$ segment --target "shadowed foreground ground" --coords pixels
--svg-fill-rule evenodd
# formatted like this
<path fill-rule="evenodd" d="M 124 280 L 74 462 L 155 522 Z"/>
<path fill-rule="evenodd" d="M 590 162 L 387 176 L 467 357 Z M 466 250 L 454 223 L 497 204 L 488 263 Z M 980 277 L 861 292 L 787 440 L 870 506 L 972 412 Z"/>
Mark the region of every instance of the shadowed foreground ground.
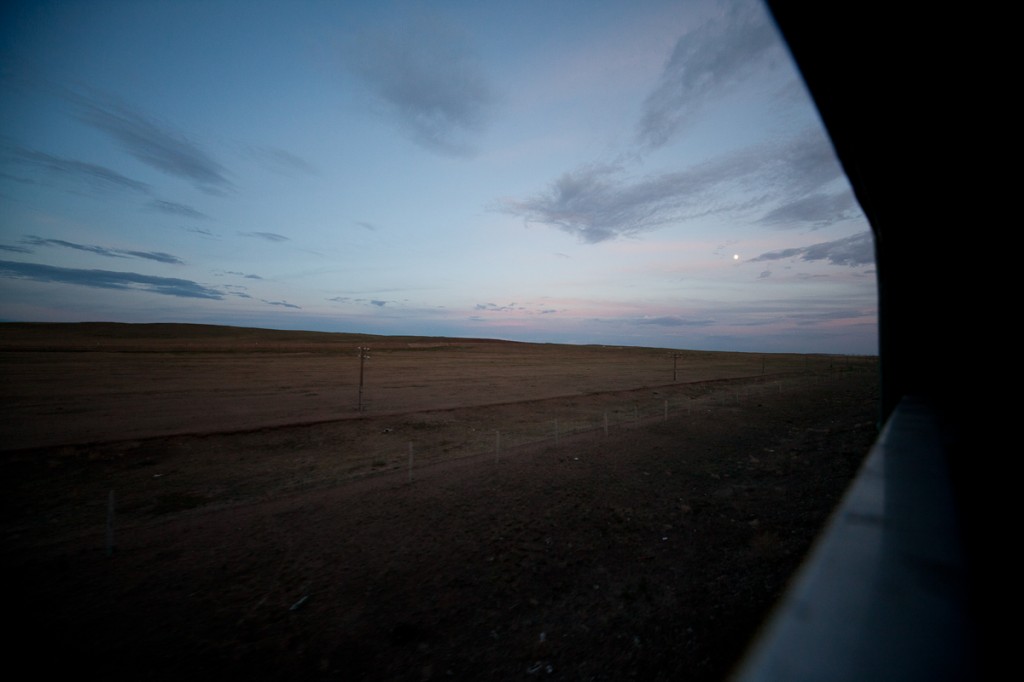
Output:
<path fill-rule="evenodd" d="M 834 507 L 875 437 L 877 376 L 862 369 L 790 381 L 783 392 L 764 391 L 730 403 L 702 393 L 685 414 L 527 447 L 417 467 L 412 483 L 401 466 L 342 481 L 313 475 L 338 445 L 326 424 L 286 427 L 263 432 L 140 439 L 123 446 L 58 447 L 3 453 L 6 508 L 2 528 L 13 600 L 14 650 L 43 649 L 47 657 L 31 661 L 34 674 L 91 672 L 106 679 L 477 680 L 718 680 L 727 676 Z M 116 490 L 116 552 L 106 553 L 107 500 L 95 491 Z M 364 429 L 385 431 L 387 416 L 363 419 Z M 469 419 L 471 408 L 449 419 Z"/>

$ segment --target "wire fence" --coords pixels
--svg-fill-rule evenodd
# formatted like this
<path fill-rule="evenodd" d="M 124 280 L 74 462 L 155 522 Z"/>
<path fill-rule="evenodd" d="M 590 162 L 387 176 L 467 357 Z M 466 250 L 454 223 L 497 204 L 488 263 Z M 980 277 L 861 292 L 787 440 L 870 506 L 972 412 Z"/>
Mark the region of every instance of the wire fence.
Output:
<path fill-rule="evenodd" d="M 597 437 L 610 435 L 614 431 L 694 416 L 706 417 L 717 410 L 738 408 L 752 400 L 775 398 L 807 385 L 807 381 L 821 383 L 842 381 L 845 377 L 871 370 L 855 366 L 823 373 L 798 373 L 674 384 L 611 393 L 460 410 L 447 410 L 396 419 L 393 427 L 385 427 L 381 432 L 391 443 L 391 454 L 375 456 L 369 466 L 355 458 L 351 474 L 355 476 L 408 470 L 409 481 L 414 479 L 416 469 L 441 462 L 473 458 L 498 461 L 515 455 L 518 450 L 540 446 L 559 446 L 587 435 Z M 379 453 L 388 449 L 383 438 L 363 445 Z"/>
<path fill-rule="evenodd" d="M 105 545 L 109 554 L 116 547 L 115 528 L 145 524 L 167 513 L 212 505 L 220 507 L 337 485 L 366 477 L 389 476 L 412 483 L 442 462 L 470 466 L 493 466 L 535 447 L 576 448 L 588 438 L 602 438 L 622 430 L 646 428 L 667 420 L 709 419 L 725 410 L 745 409 L 752 401 L 783 400 L 815 384 L 839 384 L 851 376 L 867 377 L 868 366 L 825 372 L 792 373 L 673 384 L 623 391 L 486 406 L 342 420 L 330 423 L 225 436 L 212 447 L 224 454 L 230 442 L 240 460 L 249 451 L 264 451 L 267 455 L 255 466 L 205 468 L 200 464 L 167 476 L 139 467 L 133 470 L 136 479 L 122 479 L 116 498 L 113 490 L 103 489 L 102 498 L 107 508 Z M 77 514 L 67 518 L 69 530 L 84 520 Z"/>

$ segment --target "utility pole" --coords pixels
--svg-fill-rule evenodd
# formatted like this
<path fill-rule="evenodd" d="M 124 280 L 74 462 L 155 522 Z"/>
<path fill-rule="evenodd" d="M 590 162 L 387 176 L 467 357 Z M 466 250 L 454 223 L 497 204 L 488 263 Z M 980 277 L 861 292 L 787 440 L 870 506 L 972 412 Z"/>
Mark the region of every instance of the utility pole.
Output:
<path fill-rule="evenodd" d="M 673 354 L 673 383 L 677 382 L 677 361 L 681 354 Z"/>
<path fill-rule="evenodd" d="M 369 356 L 369 347 L 358 347 L 360 362 L 359 379 L 357 411 L 362 411 L 362 398 L 364 382 L 364 367 L 365 361 Z"/>

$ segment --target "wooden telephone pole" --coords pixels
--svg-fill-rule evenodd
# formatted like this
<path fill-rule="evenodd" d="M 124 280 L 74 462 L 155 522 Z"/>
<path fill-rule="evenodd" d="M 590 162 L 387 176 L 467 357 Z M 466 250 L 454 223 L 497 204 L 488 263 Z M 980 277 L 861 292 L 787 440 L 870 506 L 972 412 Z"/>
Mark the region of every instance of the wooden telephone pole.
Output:
<path fill-rule="evenodd" d="M 365 361 L 369 356 L 369 347 L 358 347 L 360 362 L 359 377 L 358 398 L 357 411 L 363 411 L 362 400 L 364 381 L 364 369 Z"/>

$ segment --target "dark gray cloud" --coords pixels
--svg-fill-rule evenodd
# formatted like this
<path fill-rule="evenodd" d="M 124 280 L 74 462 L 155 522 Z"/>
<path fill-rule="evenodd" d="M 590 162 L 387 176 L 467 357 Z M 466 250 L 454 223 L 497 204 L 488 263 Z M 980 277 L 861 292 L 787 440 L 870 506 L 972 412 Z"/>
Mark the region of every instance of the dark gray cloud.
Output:
<path fill-rule="evenodd" d="M 761 262 L 781 260 L 799 257 L 802 261 L 814 261 L 825 260 L 836 265 L 855 266 L 874 265 L 874 247 L 871 232 L 864 232 L 845 238 L 816 244 L 805 247 L 799 247 L 764 253 L 750 260 L 750 262 Z"/>
<path fill-rule="evenodd" d="M 204 192 L 219 195 L 232 188 L 232 184 L 225 176 L 225 168 L 208 153 L 181 133 L 151 119 L 112 98 L 97 96 L 73 95 L 72 99 L 79 108 L 79 119 L 112 137 L 131 155 L 161 172 L 187 180 Z"/>
<path fill-rule="evenodd" d="M 796 247 L 787 249 L 779 250 L 762 254 L 754 258 L 748 259 L 752 262 L 760 262 L 789 259 L 799 256 L 806 251 L 806 247 Z"/>
<path fill-rule="evenodd" d="M 103 166 L 51 155 L 43 152 L 19 147 L 9 147 L 4 150 L 5 161 L 26 168 L 31 168 L 103 191 L 114 190 L 126 190 L 145 194 L 150 191 L 149 185 L 130 178 Z"/>
<path fill-rule="evenodd" d="M 284 307 L 294 309 L 302 309 L 300 306 L 283 301 L 272 301 L 264 299 L 259 299 L 264 303 L 271 305 Z"/>
<path fill-rule="evenodd" d="M 833 264 L 853 266 L 874 264 L 874 245 L 872 236 L 870 232 L 865 232 L 850 237 L 838 240 L 816 244 L 808 247 L 801 259 L 808 261 L 826 260 Z"/>
<path fill-rule="evenodd" d="M 380 307 L 384 307 L 387 303 L 387 301 L 383 300 L 370 300 L 370 303 L 375 306 Z"/>
<path fill-rule="evenodd" d="M 106 257 L 117 258 L 137 258 L 171 264 L 181 264 L 185 263 L 180 258 L 163 252 L 119 249 L 93 245 L 87 245 L 56 239 L 46 239 L 35 236 L 28 236 L 21 242 L 34 246 L 57 246 L 92 253 Z"/>
<path fill-rule="evenodd" d="M 667 62 L 657 85 L 644 102 L 643 112 L 637 127 L 637 138 L 644 147 L 653 148 L 660 147 L 695 118 L 709 99 L 729 92 L 742 82 L 784 55 L 777 31 L 760 3 L 746 3 L 728 8 L 725 15 L 696 28 L 679 38 Z"/>
<path fill-rule="evenodd" d="M 6 245 L 0 244 L 0 251 L 6 251 L 16 253 L 33 253 L 33 251 L 26 247 L 10 245 Z"/>
<path fill-rule="evenodd" d="M 253 274 L 247 274 L 242 272 L 232 271 L 226 271 L 225 274 L 235 275 L 250 279 L 254 279 L 259 280 L 263 279 L 261 276 Z"/>
<path fill-rule="evenodd" d="M 495 98 L 466 35 L 435 17 L 419 16 L 415 22 L 403 27 L 364 35 L 350 56 L 355 70 L 401 128 L 417 143 L 429 149 L 447 154 L 464 155 L 472 152 L 471 137 L 484 126 Z"/>
<path fill-rule="evenodd" d="M 191 280 L 143 275 L 138 273 L 66 268 L 30 263 L 0 261 L 0 277 L 55 283 L 70 284 L 97 288 L 141 291 L 178 297 L 221 300 L 224 296 L 222 292 L 201 285 Z"/>
<path fill-rule="evenodd" d="M 289 241 L 288 237 L 276 233 L 264 232 L 239 232 L 237 233 L 243 236 L 254 237 L 273 242 L 278 242 Z"/>
<path fill-rule="evenodd" d="M 209 216 L 187 205 L 175 202 L 154 199 L 149 202 L 148 206 L 158 211 L 171 215 L 200 220 L 208 219 Z"/>
<path fill-rule="evenodd" d="M 543 223 L 575 235 L 585 242 L 594 243 L 622 236 L 630 236 L 668 224 L 726 211 L 756 215 L 796 203 L 843 176 L 827 139 L 817 131 L 808 131 L 789 140 L 753 147 L 715 158 L 685 170 L 635 179 L 628 177 L 620 165 L 592 165 L 567 173 L 552 183 L 547 191 L 527 199 L 505 201 L 499 209 L 518 216 L 529 222 Z M 826 220 L 821 210 L 814 215 L 820 220 Z M 845 207 L 841 201 L 834 206 Z"/>

